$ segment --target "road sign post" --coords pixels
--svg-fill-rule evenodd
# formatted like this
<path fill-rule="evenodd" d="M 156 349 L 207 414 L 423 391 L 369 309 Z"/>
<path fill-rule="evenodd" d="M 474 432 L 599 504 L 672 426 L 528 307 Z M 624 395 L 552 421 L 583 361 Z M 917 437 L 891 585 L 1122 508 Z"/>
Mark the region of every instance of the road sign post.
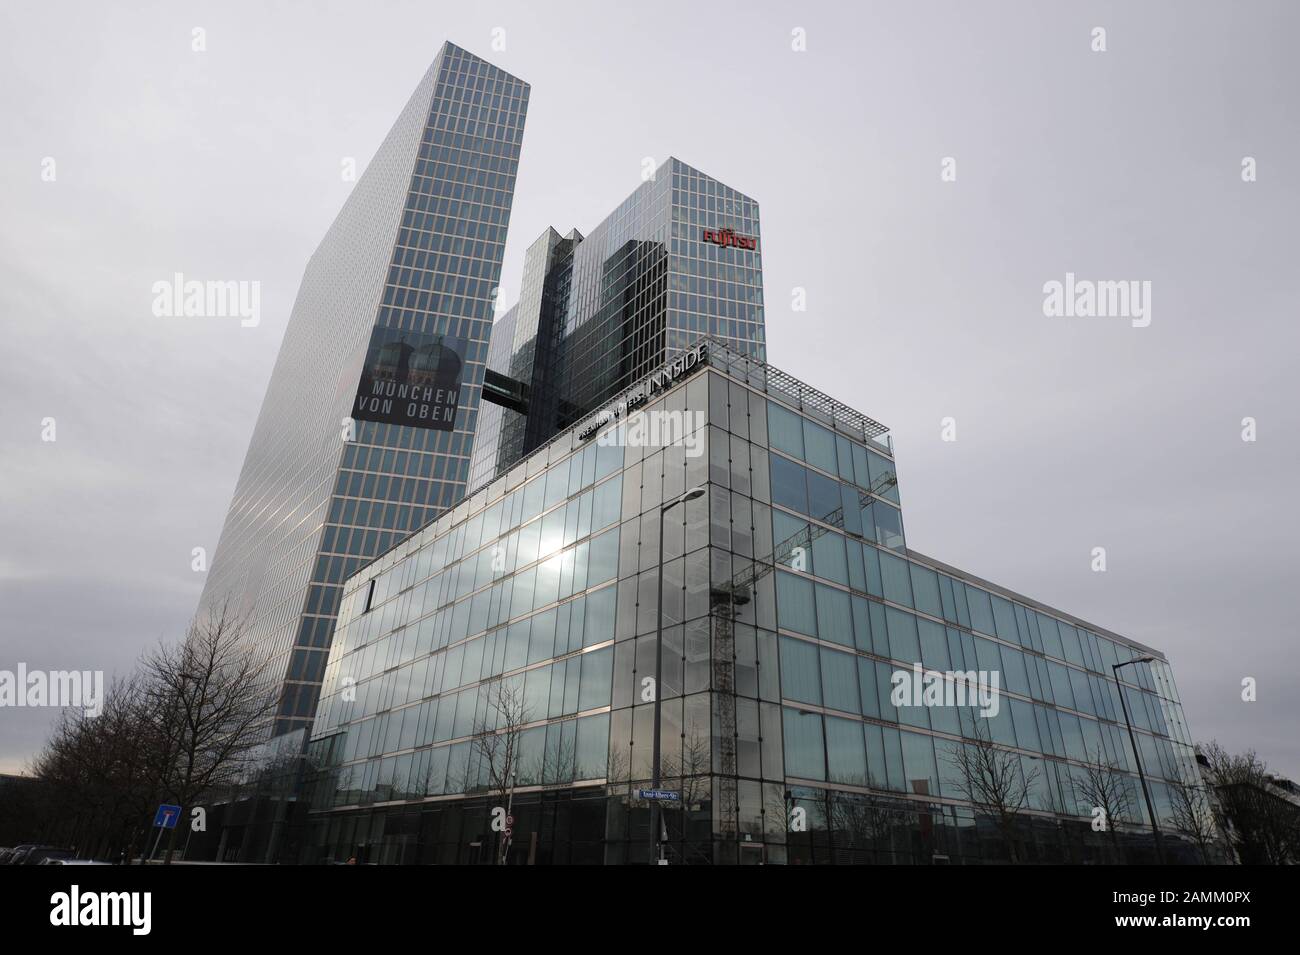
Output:
<path fill-rule="evenodd" d="M 161 804 L 156 812 L 153 825 L 158 831 L 154 846 L 149 857 L 150 862 L 153 859 L 164 831 L 174 829 L 177 824 L 181 811 L 181 806 L 170 804 Z"/>
<path fill-rule="evenodd" d="M 681 794 L 675 791 L 659 789 L 639 789 L 635 791 L 638 798 L 656 801 L 680 802 L 681 798 Z"/>

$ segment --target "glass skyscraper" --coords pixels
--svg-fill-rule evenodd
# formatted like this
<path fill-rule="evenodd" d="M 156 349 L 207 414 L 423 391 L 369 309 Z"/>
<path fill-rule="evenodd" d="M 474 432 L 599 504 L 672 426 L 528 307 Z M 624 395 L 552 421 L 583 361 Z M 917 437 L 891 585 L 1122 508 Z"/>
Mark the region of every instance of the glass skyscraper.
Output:
<path fill-rule="evenodd" d="M 765 341 L 759 211 L 757 201 L 671 156 L 587 236 L 548 229 L 527 249 L 519 303 L 514 308 L 511 327 L 499 333 L 512 339 L 508 352 L 494 330 L 494 348 L 501 347 L 499 363 L 488 362 L 510 394 L 523 397 L 514 409 L 481 426 L 471 463 L 471 487 L 484 482 L 704 337 L 720 341 L 740 353 L 764 359 Z"/>
<path fill-rule="evenodd" d="M 448 42 L 443 46 L 308 263 L 229 510 L 202 599 L 204 607 L 227 602 L 249 620 L 249 637 L 272 654 L 281 689 L 273 734 L 303 732 L 312 719 L 345 578 L 459 500 L 466 489 L 492 318 L 529 96 L 528 84 Z"/>

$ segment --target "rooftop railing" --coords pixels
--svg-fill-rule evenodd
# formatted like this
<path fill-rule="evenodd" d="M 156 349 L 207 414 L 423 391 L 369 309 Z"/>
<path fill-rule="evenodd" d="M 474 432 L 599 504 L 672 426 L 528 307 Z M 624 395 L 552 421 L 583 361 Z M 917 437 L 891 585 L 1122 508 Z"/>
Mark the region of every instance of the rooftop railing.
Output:
<path fill-rule="evenodd" d="M 766 393 L 776 395 L 807 415 L 854 438 L 871 443 L 892 455 L 893 449 L 887 426 L 855 410 L 783 371 L 736 351 L 714 339 L 706 339 L 708 346 L 708 364 Z"/>

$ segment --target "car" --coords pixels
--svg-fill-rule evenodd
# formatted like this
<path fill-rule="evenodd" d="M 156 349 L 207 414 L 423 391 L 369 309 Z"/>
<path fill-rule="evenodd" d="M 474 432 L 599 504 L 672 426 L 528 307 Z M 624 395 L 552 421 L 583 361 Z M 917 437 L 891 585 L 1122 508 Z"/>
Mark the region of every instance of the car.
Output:
<path fill-rule="evenodd" d="M 38 864 L 45 865 L 108 865 L 109 863 L 96 860 L 52 857 L 48 857 Z"/>
<path fill-rule="evenodd" d="M 5 865 L 20 865 L 27 854 L 34 850 L 43 847 L 39 844 L 22 844 L 12 849 L 7 859 L 3 860 Z"/>
<path fill-rule="evenodd" d="M 25 865 L 40 865 L 48 859 L 66 859 L 75 857 L 75 851 L 71 849 L 46 846 L 41 846 L 34 848 L 24 856 L 20 864 Z"/>

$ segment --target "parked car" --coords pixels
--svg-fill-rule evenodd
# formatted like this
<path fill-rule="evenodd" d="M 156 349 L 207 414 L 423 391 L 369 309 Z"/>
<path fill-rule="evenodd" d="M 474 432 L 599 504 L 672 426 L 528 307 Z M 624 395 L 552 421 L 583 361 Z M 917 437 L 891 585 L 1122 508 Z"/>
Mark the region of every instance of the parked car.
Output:
<path fill-rule="evenodd" d="M 38 846 L 27 853 L 20 864 L 25 865 L 40 865 L 48 859 L 64 859 L 76 857 L 73 849 L 44 846 Z"/>
<path fill-rule="evenodd" d="M 20 865 L 28 853 L 38 848 L 43 848 L 38 844 L 23 844 L 11 849 L 8 858 L 4 860 L 4 864 L 9 865 Z"/>
<path fill-rule="evenodd" d="M 0 848 L 0 865 L 5 865 L 7 859 L 13 850 L 11 847 Z"/>
<path fill-rule="evenodd" d="M 48 857 L 39 864 L 44 865 L 108 865 L 109 863 L 96 860 L 52 857 Z"/>

